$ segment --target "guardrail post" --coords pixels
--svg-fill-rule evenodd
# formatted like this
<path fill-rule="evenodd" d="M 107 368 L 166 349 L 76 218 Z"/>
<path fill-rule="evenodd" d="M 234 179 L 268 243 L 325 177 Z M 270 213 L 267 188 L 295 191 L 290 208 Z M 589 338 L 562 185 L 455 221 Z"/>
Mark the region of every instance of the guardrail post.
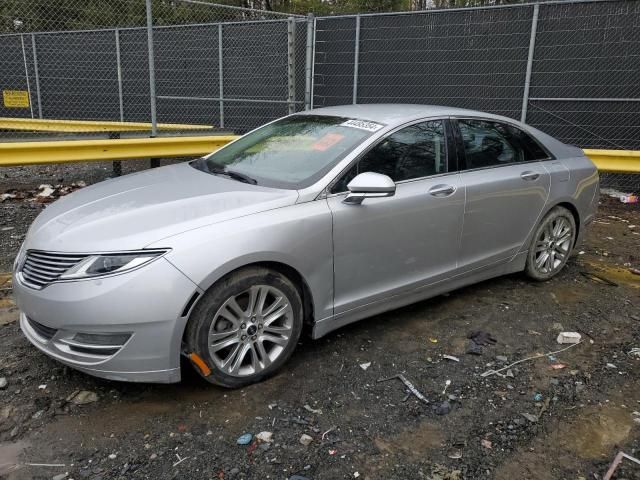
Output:
<path fill-rule="evenodd" d="M 38 104 L 38 114 L 40 119 L 44 118 L 43 117 L 41 98 L 40 83 L 39 76 L 38 61 L 35 35 L 31 33 L 32 53 L 33 55 L 34 69 L 36 88 L 36 96 Z"/>
<path fill-rule="evenodd" d="M 296 91 L 295 82 L 295 36 L 296 26 L 294 17 L 290 17 L 288 20 L 287 29 L 287 35 L 288 43 L 287 41 L 288 53 L 287 69 L 288 83 L 288 113 L 291 114 L 295 113 L 295 95 Z"/>
<path fill-rule="evenodd" d="M 151 136 L 152 138 L 157 136 L 157 115 L 156 94 L 155 69 L 153 35 L 153 25 L 152 4 L 152 0 L 146 0 L 146 22 L 147 36 L 148 56 L 149 78 L 150 107 L 151 121 Z M 150 162 L 151 169 L 159 166 L 159 159 L 152 158 Z"/>
<path fill-rule="evenodd" d="M 521 117 L 521 122 L 526 122 L 529 98 L 530 87 L 530 83 L 532 71 L 537 30 L 537 26 L 539 14 L 539 3 L 535 3 L 533 7 L 533 13 L 529 46 L 528 56 L 522 104 Z"/>
<path fill-rule="evenodd" d="M 29 99 L 29 103 L 31 118 L 34 119 L 33 105 L 30 84 L 28 68 L 26 56 L 26 53 L 24 39 L 24 35 L 20 35 L 24 66 L 26 83 Z"/>
<path fill-rule="evenodd" d="M 359 63 L 360 45 L 360 30 L 361 18 L 359 14 L 356 17 L 355 39 L 354 60 L 353 86 L 352 101 L 353 104 L 357 104 L 358 86 Z"/>
<path fill-rule="evenodd" d="M 310 12 L 307 17 L 306 53 L 305 78 L 305 110 L 310 110 L 312 106 L 313 64 L 314 60 L 313 57 L 314 31 L 314 15 Z"/>
<path fill-rule="evenodd" d="M 120 121 L 124 122 L 123 90 L 121 60 L 120 41 L 120 33 L 118 28 L 114 28 L 115 40 L 116 59 L 117 67 L 117 79 L 118 87 L 119 111 Z M 121 161 L 118 160 L 113 162 L 112 167 L 114 176 L 121 176 L 122 172 L 122 166 Z M 115 134 L 114 138 L 120 138 L 120 134 Z"/>
<path fill-rule="evenodd" d="M 218 64 L 219 86 L 219 124 L 220 128 L 224 128 L 224 90 L 223 49 L 223 27 L 220 22 L 218 25 Z"/>

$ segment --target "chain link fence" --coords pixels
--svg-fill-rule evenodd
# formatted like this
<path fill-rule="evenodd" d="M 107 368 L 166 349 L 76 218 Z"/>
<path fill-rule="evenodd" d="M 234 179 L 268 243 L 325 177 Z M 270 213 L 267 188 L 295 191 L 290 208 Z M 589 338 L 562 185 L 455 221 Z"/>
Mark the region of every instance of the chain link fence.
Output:
<path fill-rule="evenodd" d="M 474 8 L 458 8 L 386 14 L 366 14 L 315 18 L 219 5 L 207 0 L 115 0 L 106 2 L 71 0 L 5 0 L 0 6 L 0 87 L 3 91 L 0 119 L 84 120 L 118 122 L 141 122 L 135 135 L 147 136 L 225 132 L 242 133 L 270 120 L 301 109 L 349 103 L 398 102 L 451 105 L 487 111 L 521 119 L 566 142 L 586 148 L 640 149 L 640 2 L 629 0 L 582 0 Z M 81 177 L 91 183 L 112 174 L 111 163 L 60 167 L 34 167 L 2 170 L 5 177 L 19 171 L 28 183 L 61 172 L 58 178 Z M 104 132 L 0 128 L 0 141 L 48 138 L 106 136 Z M 640 189 L 638 175 L 604 175 L 605 184 L 628 190 Z M 124 172 L 145 167 L 148 162 L 123 162 Z"/>

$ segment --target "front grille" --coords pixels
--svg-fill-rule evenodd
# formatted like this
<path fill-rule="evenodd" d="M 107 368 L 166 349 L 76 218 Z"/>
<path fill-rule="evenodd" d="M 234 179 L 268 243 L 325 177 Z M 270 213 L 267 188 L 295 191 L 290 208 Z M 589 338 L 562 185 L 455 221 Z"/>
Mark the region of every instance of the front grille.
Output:
<path fill-rule="evenodd" d="M 41 324 L 37 322 L 32 319 L 27 317 L 28 322 L 31 327 L 37 334 L 39 336 L 44 339 L 49 340 L 57 333 L 57 329 L 52 328 Z"/>
<path fill-rule="evenodd" d="M 69 254 L 53 252 L 48 252 L 33 250 L 29 250 L 21 267 L 22 276 L 26 284 L 32 287 L 39 289 L 43 288 L 56 280 L 66 271 L 87 257 L 86 255 L 76 254 Z"/>

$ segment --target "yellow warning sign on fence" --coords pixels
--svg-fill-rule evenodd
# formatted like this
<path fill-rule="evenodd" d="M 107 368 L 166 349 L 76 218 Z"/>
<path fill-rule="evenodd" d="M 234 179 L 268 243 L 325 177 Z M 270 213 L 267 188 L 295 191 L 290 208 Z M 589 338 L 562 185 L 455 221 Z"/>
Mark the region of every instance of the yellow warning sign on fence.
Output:
<path fill-rule="evenodd" d="M 29 108 L 30 104 L 29 94 L 28 91 L 18 90 L 3 90 L 3 102 L 5 108 Z"/>

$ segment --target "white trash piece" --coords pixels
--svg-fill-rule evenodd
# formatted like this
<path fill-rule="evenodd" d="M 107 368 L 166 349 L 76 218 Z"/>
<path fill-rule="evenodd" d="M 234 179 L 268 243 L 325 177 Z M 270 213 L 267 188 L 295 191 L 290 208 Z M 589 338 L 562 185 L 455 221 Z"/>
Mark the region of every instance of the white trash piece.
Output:
<path fill-rule="evenodd" d="M 559 344 L 575 344 L 580 343 L 581 339 L 581 334 L 576 332 L 561 332 L 556 339 Z"/>

